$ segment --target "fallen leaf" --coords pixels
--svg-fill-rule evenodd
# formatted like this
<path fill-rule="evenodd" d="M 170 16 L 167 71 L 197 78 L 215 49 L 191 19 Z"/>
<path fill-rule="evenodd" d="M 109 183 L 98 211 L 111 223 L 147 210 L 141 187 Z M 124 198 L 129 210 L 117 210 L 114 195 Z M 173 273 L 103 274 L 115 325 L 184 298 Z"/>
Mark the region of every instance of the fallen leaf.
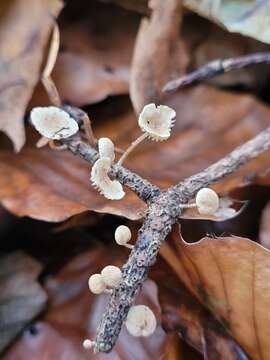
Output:
<path fill-rule="evenodd" d="M 269 10 L 269 6 L 268 1 L 255 2 L 248 0 L 237 0 L 239 1 L 229 0 L 224 1 L 216 0 L 183 0 L 184 5 L 191 10 L 196 12 L 200 15 L 205 17 L 225 27 L 228 31 L 241 33 L 241 34 L 255 38 L 266 43 L 270 43 L 269 38 L 270 34 L 269 29 L 270 23 L 270 19 L 268 14 Z"/>
<path fill-rule="evenodd" d="M 0 128 L 13 142 L 15 150 L 19 151 L 24 144 L 25 140 L 24 126 L 23 122 L 26 107 L 32 96 L 33 91 L 39 79 L 39 73 L 45 45 L 53 25 L 53 18 L 57 16 L 61 9 L 62 5 L 61 0 L 41 0 L 43 1 L 30 0 L 26 6 L 24 0 L 13 0 L 0 3 L 0 9 L 0 91 Z M 29 9 L 31 9 L 31 19 L 29 19 Z"/>
<path fill-rule="evenodd" d="M 185 68 L 187 64 L 187 56 L 185 52 L 184 45 L 180 39 L 179 32 L 182 19 L 182 9 L 181 2 L 177 0 L 167 0 L 166 3 L 162 0 L 154 0 L 148 3 L 151 4 L 152 11 L 150 19 L 143 18 L 138 32 L 134 49 L 131 71 L 130 90 L 130 95 L 136 114 L 142 110 L 143 106 L 149 103 L 159 103 L 162 95 L 162 88 L 169 79 L 179 76 Z"/>
<path fill-rule="evenodd" d="M 242 347 L 252 359 L 268 359 L 270 350 L 268 329 L 270 321 L 268 309 L 270 305 L 270 290 L 268 286 L 268 275 L 270 270 L 269 259 L 270 254 L 268 250 L 246 238 L 235 237 L 213 238 L 204 238 L 197 243 L 187 245 L 181 237 L 174 238 L 177 248 L 174 262 L 170 261 L 170 264 L 179 277 L 197 299 L 208 308 L 211 312 L 223 325 L 232 336 Z"/>
<path fill-rule="evenodd" d="M 151 275 L 158 284 L 159 292 L 159 298 L 162 310 L 163 327 L 170 333 L 177 332 L 182 337 L 185 342 L 189 344 L 208 359 L 225 360 L 247 359 L 247 357 L 237 342 L 233 339 L 220 322 L 218 322 L 215 318 L 203 305 L 199 303 L 184 285 L 181 278 L 177 278 L 179 261 L 175 252 L 167 242 L 161 248 L 160 254 L 166 261 L 166 263 L 161 262 L 156 265 L 151 273 Z M 168 263 L 173 267 L 168 267 Z"/>
<path fill-rule="evenodd" d="M 16 337 L 31 321 L 39 315 L 44 308 L 47 300 L 47 295 L 38 283 L 37 279 L 40 274 L 42 267 L 38 262 L 22 252 L 14 252 L 7 255 L 2 255 L 0 258 L 0 284 L 1 288 L 0 299 L 0 352 L 2 352 Z"/>
<path fill-rule="evenodd" d="M 91 186 L 90 179 L 90 166 L 82 160 L 67 153 L 55 153 L 50 150 L 24 149 L 20 155 L 14 157 L 12 153 L 1 152 L 0 157 L 0 173 L 4 175 L 0 181 L 0 195 L 4 207 L 18 216 L 30 216 L 36 219 L 57 222 L 67 219 L 71 216 L 91 209 L 103 213 L 112 213 L 116 215 L 123 216 L 128 215 L 132 219 L 139 219 L 142 215 L 142 211 L 145 207 L 142 201 L 138 201 L 135 195 L 129 191 L 124 201 L 119 202 L 109 201 L 103 197 Z"/>
<path fill-rule="evenodd" d="M 131 58 L 137 30 L 139 25 L 139 16 L 117 7 L 93 2 L 89 2 L 85 10 L 78 8 L 80 15 L 76 20 L 71 22 L 69 18 L 74 12 L 74 4 L 68 3 L 62 14 L 63 19 L 60 23 L 60 51 L 53 71 L 52 76 L 63 102 L 67 102 L 79 106 L 95 103 L 103 100 L 109 96 L 124 94 L 128 94 Z M 31 104 L 38 105 L 47 101 L 43 89 L 38 87 Z"/>

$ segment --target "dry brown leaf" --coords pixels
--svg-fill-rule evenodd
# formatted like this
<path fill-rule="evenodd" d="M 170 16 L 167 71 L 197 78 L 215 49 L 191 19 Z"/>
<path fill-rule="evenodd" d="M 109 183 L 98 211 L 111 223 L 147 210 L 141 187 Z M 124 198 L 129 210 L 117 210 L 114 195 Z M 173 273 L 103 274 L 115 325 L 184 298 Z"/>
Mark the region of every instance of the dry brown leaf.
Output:
<path fill-rule="evenodd" d="M 236 360 L 241 358 L 243 360 L 247 359 L 246 355 L 239 345 L 232 338 L 225 329 L 209 312 L 203 305 L 198 302 L 190 292 L 177 277 L 177 270 L 179 265 L 179 261 L 174 250 L 166 243 L 161 249 L 161 254 L 168 263 L 173 265 L 174 273 L 167 263 L 159 262 L 151 273 L 151 277 L 157 282 L 159 290 L 159 298 L 162 310 L 163 325 L 166 331 L 170 333 L 175 331 L 189 344 L 208 359 L 215 360 Z"/>
<path fill-rule="evenodd" d="M 19 151 L 25 143 L 25 137 L 23 121 L 26 107 L 32 96 L 33 91 L 39 79 L 39 72 L 42 60 L 43 52 L 45 46 L 53 24 L 53 18 L 57 16 L 63 6 L 61 0 L 45 0 L 39 1 L 33 0 L 29 0 L 26 7 L 25 0 L 13 0 L 9 1 L 2 1 L 0 7 L 0 104 L 0 130 L 7 134 L 13 142 L 15 150 Z M 28 17 L 31 11 L 31 19 Z"/>
<path fill-rule="evenodd" d="M 248 239 L 238 237 L 214 238 L 204 238 L 200 242 L 192 244 L 186 244 L 180 236 L 174 239 L 178 250 L 170 259 L 170 264 L 174 269 L 178 276 L 198 300 L 209 309 L 231 334 L 234 338 L 253 359 L 268 359 L 270 351 L 269 336 L 270 315 L 268 310 L 270 305 L 270 291 L 268 278 L 270 270 L 269 251 Z"/>
<path fill-rule="evenodd" d="M 94 295 L 90 293 L 87 282 L 89 277 L 92 273 L 100 272 L 105 265 L 111 264 L 120 265 L 125 259 L 125 251 L 115 247 L 105 247 L 83 253 L 79 255 L 67 264 L 58 274 L 47 279 L 46 286 L 49 296 L 50 307 L 44 319 L 25 332 L 22 338 L 18 340 L 2 360 L 49 360 L 75 360 L 93 359 L 104 360 L 110 359 L 133 360 L 137 359 L 147 360 L 161 357 L 171 338 L 166 336 L 160 325 L 160 308 L 157 297 L 157 288 L 153 281 L 148 280 L 143 287 L 142 291 L 137 300 L 137 304 L 146 304 L 153 310 L 158 319 L 158 326 L 155 334 L 148 338 L 136 338 L 129 335 L 124 327 L 116 346 L 110 354 L 103 354 L 93 355 L 91 351 L 83 349 L 82 343 L 85 338 L 94 336 L 99 321 L 107 302 L 108 295 Z"/>
<path fill-rule="evenodd" d="M 203 169 L 229 152 L 235 147 L 249 139 L 268 126 L 270 122 L 270 112 L 268 108 L 250 96 L 244 95 L 238 95 L 204 86 L 182 92 L 171 99 L 169 104 L 177 110 L 177 121 L 169 141 L 158 143 L 149 141 L 141 146 L 127 161 L 125 165 L 132 170 L 163 188 L 174 184 L 198 171 Z M 0 151 L 0 197 L 3 205 L 10 211 L 19 216 L 27 215 L 39 219 L 50 221 L 61 221 L 75 214 L 88 210 L 119 215 L 132 219 L 140 218 L 146 206 L 130 191 L 122 201 L 108 201 L 97 193 L 90 185 L 90 166 L 78 158 L 66 152 L 53 152 L 48 149 L 31 149 L 27 148 L 20 155 L 15 155 L 8 151 Z M 106 111 L 95 118 L 104 120 L 99 122 L 95 132 L 96 137 L 110 137 L 118 147 L 125 148 L 140 134 L 136 118 L 131 110 L 104 121 L 107 115 Z M 239 170 L 225 181 L 219 183 L 215 188 L 220 194 L 257 181 L 258 176 L 269 167 L 269 151 Z M 112 106 L 114 111 L 114 100 Z"/>
<path fill-rule="evenodd" d="M 162 95 L 161 89 L 168 80 L 180 75 L 187 64 L 187 56 L 184 49 L 184 45 L 180 40 L 179 34 L 182 17 L 182 8 L 180 0 L 168 0 L 165 2 L 162 0 L 154 0 L 149 3 L 152 9 L 151 19 L 143 18 L 137 36 L 133 56 L 131 71 L 130 94 L 135 111 L 139 113 L 145 105 L 152 102 L 159 103 Z"/>
<path fill-rule="evenodd" d="M 41 264 L 27 255 L 21 252 L 15 252 L 10 254 L 1 256 L 0 261 L 0 288 L 1 286 L 0 299 L 0 353 L 4 350 L 33 319 L 37 317 L 45 307 L 47 299 L 47 295 L 38 283 L 37 279 L 42 269 Z"/>
<path fill-rule="evenodd" d="M 270 22 L 269 15 L 269 5 L 268 1 L 262 0 L 264 1 L 237 0 L 239 1 L 231 0 L 222 1 L 218 0 L 183 0 L 184 5 L 188 8 L 209 19 L 225 27 L 228 31 L 241 33 L 244 35 L 249 36 L 264 42 L 269 43 L 269 34 L 270 36 L 269 27 Z"/>
<path fill-rule="evenodd" d="M 48 149 L 25 149 L 19 156 L 15 156 L 11 153 L 2 152 L 0 155 L 1 160 L 0 169 L 0 173 L 4 175 L 0 181 L 0 195 L 2 199 L 2 204 L 10 211 L 18 216 L 30 216 L 36 219 L 44 220 L 54 222 L 62 221 L 73 215 L 89 210 L 93 210 L 104 213 L 111 213 L 122 216 L 128 215 L 132 219 L 137 219 L 141 217 L 141 212 L 144 207 L 143 203 L 137 200 L 135 195 L 130 192 L 126 195 L 126 200 L 120 203 L 107 200 L 98 194 L 93 188 L 90 183 L 90 166 L 83 161 L 67 153 L 54 152 Z"/>
<path fill-rule="evenodd" d="M 74 13 L 73 4 L 68 4 L 64 10 L 62 15 L 68 19 L 60 24 L 60 50 L 56 64 L 52 74 L 52 77 L 63 101 L 79 106 L 98 102 L 110 96 L 128 93 L 131 57 L 139 22 L 139 16 L 114 6 L 106 5 L 93 2 L 89 2 L 86 9 L 82 9 L 78 8 L 80 15 L 77 20 L 71 22 L 69 18 Z M 44 92 L 39 88 L 34 97 L 32 103 L 38 105 L 45 102 Z"/>

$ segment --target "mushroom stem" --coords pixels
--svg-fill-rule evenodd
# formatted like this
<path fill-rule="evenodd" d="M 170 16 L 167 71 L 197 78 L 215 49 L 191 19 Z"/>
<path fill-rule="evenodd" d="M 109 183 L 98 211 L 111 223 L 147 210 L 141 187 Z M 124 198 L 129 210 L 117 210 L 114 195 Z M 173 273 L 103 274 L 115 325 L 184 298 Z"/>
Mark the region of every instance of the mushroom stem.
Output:
<path fill-rule="evenodd" d="M 133 249 L 134 247 L 134 245 L 128 244 L 126 244 L 122 246 L 125 246 L 126 248 Z"/>
<path fill-rule="evenodd" d="M 104 293 L 112 294 L 113 290 L 111 289 L 106 288 L 104 291 Z"/>
<path fill-rule="evenodd" d="M 148 137 L 148 134 L 146 133 L 144 133 L 134 141 L 131 144 L 124 153 L 118 161 L 118 165 L 122 165 L 124 161 L 131 152 L 143 141 Z"/>
<path fill-rule="evenodd" d="M 189 204 L 180 204 L 179 207 L 182 208 L 193 208 L 197 207 L 197 204 L 196 203 L 193 203 Z"/>

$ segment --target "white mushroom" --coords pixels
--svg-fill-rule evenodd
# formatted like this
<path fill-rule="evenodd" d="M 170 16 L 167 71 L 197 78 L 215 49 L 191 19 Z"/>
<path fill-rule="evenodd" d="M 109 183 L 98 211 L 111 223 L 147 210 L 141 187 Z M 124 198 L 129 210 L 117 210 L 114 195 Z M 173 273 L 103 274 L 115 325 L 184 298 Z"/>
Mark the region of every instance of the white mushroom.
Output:
<path fill-rule="evenodd" d="M 108 138 L 103 137 L 105 138 L 100 138 L 98 141 L 98 146 L 100 158 L 102 158 L 106 157 L 110 159 L 112 164 L 115 158 L 114 145 L 112 141 Z"/>
<path fill-rule="evenodd" d="M 131 307 L 128 313 L 125 324 L 127 329 L 130 334 L 136 337 L 142 336 L 145 337 L 149 336 L 153 334 L 156 328 L 157 322 L 156 324 L 156 319 L 154 314 L 150 308 L 144 305 L 136 305 Z"/>
<path fill-rule="evenodd" d="M 101 277 L 104 283 L 108 286 L 112 288 L 113 288 L 117 287 L 120 283 L 122 279 L 122 274 L 121 270 L 118 267 L 110 265 L 108 266 L 106 266 L 101 272 Z"/>
<path fill-rule="evenodd" d="M 176 112 L 171 108 L 167 106 L 163 105 L 156 107 L 156 105 L 152 103 L 145 106 L 139 116 L 138 123 L 141 129 L 144 133 L 132 143 L 121 157 L 118 162 L 119 166 L 123 164 L 123 162 L 132 151 L 143 141 L 147 138 L 157 141 L 162 141 L 167 139 L 170 137 L 170 133 L 175 121 Z"/>
<path fill-rule="evenodd" d="M 126 226 L 125 225 L 121 225 L 119 226 L 118 226 L 115 232 L 115 240 L 118 245 L 124 246 L 129 248 L 133 248 L 133 245 L 128 244 L 131 238 L 131 233 L 130 229 Z"/>
<path fill-rule="evenodd" d="M 213 190 L 209 188 L 201 188 L 196 195 L 195 201 L 198 208 L 198 212 L 203 215 L 214 215 L 217 211 L 219 208 L 219 198 L 216 192 Z"/>
<path fill-rule="evenodd" d="M 83 345 L 84 349 L 88 350 L 92 348 L 93 348 L 94 344 L 94 341 L 93 341 L 89 339 L 86 339 L 83 341 Z"/>
<path fill-rule="evenodd" d="M 170 137 L 170 133 L 175 121 L 176 112 L 171 108 L 167 106 L 163 105 L 156 107 L 156 105 L 152 103 L 145 106 L 142 111 L 139 117 L 139 121 L 138 122 L 140 127 L 143 132 L 147 133 L 148 137 L 156 141 L 161 141 L 166 140 Z"/>
<path fill-rule="evenodd" d="M 92 168 L 91 175 L 91 180 L 94 187 L 98 189 L 98 191 L 108 199 L 113 200 L 118 200 L 122 199 L 125 195 L 122 186 L 119 181 L 115 180 L 111 180 L 108 175 L 108 173 L 111 167 L 111 162 L 110 158 L 101 158 L 96 161 Z"/>
<path fill-rule="evenodd" d="M 50 139 L 57 140 L 70 137 L 76 133 L 79 129 L 77 122 L 65 111 L 57 107 L 52 106 L 48 107 L 38 107 L 34 108 L 31 112 L 31 119 L 32 123 L 37 131 L 43 136 Z"/>
<path fill-rule="evenodd" d="M 96 294 L 100 294 L 104 292 L 106 288 L 106 284 L 104 282 L 100 274 L 95 274 L 91 275 L 88 281 L 89 288 L 92 293 Z"/>

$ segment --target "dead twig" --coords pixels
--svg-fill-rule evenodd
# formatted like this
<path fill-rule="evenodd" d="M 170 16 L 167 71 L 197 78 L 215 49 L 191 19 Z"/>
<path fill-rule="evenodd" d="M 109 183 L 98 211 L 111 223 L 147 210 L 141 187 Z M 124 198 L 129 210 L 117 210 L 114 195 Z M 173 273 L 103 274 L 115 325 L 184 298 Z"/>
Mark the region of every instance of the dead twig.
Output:
<path fill-rule="evenodd" d="M 265 52 L 263 53 L 257 53 L 249 55 L 239 57 L 235 58 L 230 58 L 223 60 L 215 60 L 203 66 L 196 70 L 177 79 L 171 81 L 166 84 L 163 88 L 163 92 L 172 92 L 182 87 L 190 85 L 207 80 L 214 77 L 235 69 L 239 69 L 257 64 L 270 63 L 270 52 Z"/>
<path fill-rule="evenodd" d="M 117 340 L 123 323 L 130 307 L 134 302 L 136 296 L 148 274 L 150 268 L 155 262 L 161 245 L 169 233 L 172 227 L 179 219 L 182 210 L 181 205 L 194 198 L 197 191 L 213 183 L 234 172 L 240 167 L 270 148 L 270 126 L 252 139 L 237 148 L 228 155 L 203 171 L 188 178 L 182 182 L 162 192 L 157 187 L 141 177 L 118 165 L 113 166 L 110 176 L 117 179 L 123 185 L 127 186 L 149 205 L 143 224 L 139 232 L 137 241 L 127 261 L 122 268 L 123 279 L 119 286 L 113 290 L 97 331 L 94 346 L 94 352 L 110 352 Z M 97 151 L 87 144 L 83 143 L 77 136 L 63 141 L 71 152 L 81 157 L 92 165 L 98 157 Z"/>

